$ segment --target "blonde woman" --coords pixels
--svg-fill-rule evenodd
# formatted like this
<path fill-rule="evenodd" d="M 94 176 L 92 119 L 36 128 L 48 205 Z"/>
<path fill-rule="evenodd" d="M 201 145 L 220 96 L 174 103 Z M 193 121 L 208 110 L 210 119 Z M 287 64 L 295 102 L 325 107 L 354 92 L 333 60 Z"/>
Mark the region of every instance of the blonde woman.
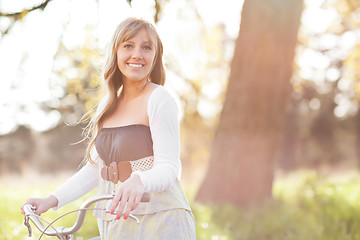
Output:
<path fill-rule="evenodd" d="M 181 169 L 181 163 L 179 157 L 179 133 L 178 110 L 175 101 L 163 86 L 165 81 L 165 73 L 162 60 L 163 50 L 162 43 L 155 29 L 149 22 L 134 18 L 128 18 L 118 25 L 110 45 L 108 57 L 104 69 L 103 78 L 106 91 L 106 95 L 99 104 L 96 112 L 89 123 L 89 132 L 90 140 L 86 155 L 88 162 L 82 169 L 46 198 L 32 198 L 27 200 L 25 204 L 33 204 L 37 209 L 35 214 L 41 214 L 51 208 L 57 209 L 87 193 L 97 186 L 99 193 L 108 193 L 115 191 L 116 193 L 110 208 L 110 213 L 96 210 L 95 214 L 98 218 L 99 229 L 103 239 L 195 239 L 195 228 L 194 219 L 190 207 L 179 180 Z M 127 219 L 130 213 L 140 218 L 140 225 L 135 221 Z M 150 201 L 145 203 L 140 201 L 144 193 L 150 194 Z"/>

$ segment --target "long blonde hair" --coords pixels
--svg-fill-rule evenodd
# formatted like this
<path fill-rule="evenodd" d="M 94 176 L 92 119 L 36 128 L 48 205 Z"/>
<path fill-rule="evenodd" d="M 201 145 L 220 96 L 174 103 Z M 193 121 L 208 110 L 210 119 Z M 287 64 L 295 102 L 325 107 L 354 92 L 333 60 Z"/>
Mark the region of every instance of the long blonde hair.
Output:
<path fill-rule="evenodd" d="M 103 125 L 103 122 L 115 109 L 119 91 L 123 83 L 122 75 L 118 67 L 117 60 L 117 50 L 119 45 L 136 35 L 139 31 L 144 29 L 147 33 L 156 51 L 154 61 L 153 68 L 150 73 L 149 80 L 154 83 L 161 85 L 164 85 L 166 77 L 165 76 L 165 71 L 162 59 L 163 55 L 163 45 L 156 30 L 152 24 L 142 19 L 132 18 L 127 18 L 119 24 L 109 45 L 107 58 L 102 75 L 102 80 L 105 90 L 105 96 L 103 99 L 98 105 L 96 113 L 93 115 L 85 129 L 86 133 L 84 138 L 90 138 L 89 145 L 88 143 L 84 160 L 86 160 L 93 163 L 94 161 L 91 156 L 91 151 L 95 144 L 96 139 Z"/>

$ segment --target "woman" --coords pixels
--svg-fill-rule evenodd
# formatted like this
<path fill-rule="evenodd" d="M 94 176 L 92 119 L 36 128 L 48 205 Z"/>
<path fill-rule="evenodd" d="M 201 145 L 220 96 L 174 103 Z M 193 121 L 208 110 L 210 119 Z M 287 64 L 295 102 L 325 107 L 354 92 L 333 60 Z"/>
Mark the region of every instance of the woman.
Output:
<path fill-rule="evenodd" d="M 97 210 L 94 214 L 98 217 L 99 229 L 103 239 L 195 239 L 194 219 L 187 200 L 179 181 L 181 169 L 181 163 L 179 157 L 179 127 L 177 106 L 173 98 L 163 87 L 165 80 L 165 73 L 162 61 L 163 50 L 162 43 L 154 27 L 146 21 L 140 19 L 128 18 L 118 25 L 111 42 L 108 56 L 103 75 L 106 92 L 89 124 L 89 131 L 90 141 L 86 152 L 87 164 L 78 172 L 54 192 L 46 198 L 34 198 L 26 200 L 26 204 L 33 204 L 37 209 L 35 214 L 41 214 L 51 208 L 56 209 L 78 198 L 98 186 L 99 193 L 108 193 L 116 191 L 109 213 Z M 128 219 L 130 212 L 140 218 L 140 224 Z M 146 203 L 139 202 L 145 192 L 150 195 L 150 201 Z M 100 202 L 99 207 L 105 207 Z"/>

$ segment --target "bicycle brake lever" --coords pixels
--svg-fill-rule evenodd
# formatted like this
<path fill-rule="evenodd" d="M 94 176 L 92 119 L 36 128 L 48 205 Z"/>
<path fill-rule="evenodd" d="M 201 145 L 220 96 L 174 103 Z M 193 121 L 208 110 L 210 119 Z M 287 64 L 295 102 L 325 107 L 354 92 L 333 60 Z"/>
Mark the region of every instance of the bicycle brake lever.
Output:
<path fill-rule="evenodd" d="M 110 213 L 110 210 L 109 210 L 112 203 L 112 199 L 111 199 L 107 201 L 107 204 L 105 210 L 106 213 Z M 138 218 L 132 214 L 130 212 L 129 217 L 130 217 L 134 219 L 139 224 L 140 222 Z M 119 206 L 117 206 L 117 207 L 113 213 L 114 215 L 117 214 Z M 126 205 L 125 206 L 125 207 L 123 211 L 123 215 L 125 213 Z"/>
<path fill-rule="evenodd" d="M 29 216 L 26 215 L 24 218 L 24 225 L 28 228 L 29 236 L 30 237 L 32 237 L 32 229 L 30 224 L 29 223 Z"/>
<path fill-rule="evenodd" d="M 132 214 L 129 214 L 129 217 L 134 218 L 132 219 L 136 220 L 137 224 L 140 224 L 140 222 L 138 218 Z"/>

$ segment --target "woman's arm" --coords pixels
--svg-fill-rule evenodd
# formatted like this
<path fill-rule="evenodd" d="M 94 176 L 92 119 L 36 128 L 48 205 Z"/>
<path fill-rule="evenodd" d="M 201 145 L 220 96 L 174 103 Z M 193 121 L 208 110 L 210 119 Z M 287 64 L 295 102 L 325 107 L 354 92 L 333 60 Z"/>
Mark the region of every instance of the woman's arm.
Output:
<path fill-rule="evenodd" d="M 84 167 L 83 167 L 74 175 L 52 193 L 49 195 L 54 197 L 58 200 L 58 204 L 52 209 L 56 210 L 61 207 L 75 200 L 84 195 L 92 190 L 98 185 L 99 174 L 97 165 L 96 161 L 94 164 L 88 162 Z M 92 159 L 97 159 L 93 157 L 96 153 L 95 146 L 92 154 Z"/>
<path fill-rule="evenodd" d="M 82 196 L 90 191 L 96 187 L 98 183 L 98 179 L 99 175 L 96 162 L 95 164 L 88 163 L 80 170 L 62 185 L 46 198 L 30 198 L 25 201 L 21 208 L 21 213 L 24 214 L 23 208 L 25 204 L 30 204 L 36 208 L 35 214 L 39 215 L 47 211 L 51 208 L 55 210 L 76 199 Z M 96 159 L 97 153 L 95 149 L 92 152 L 92 159 Z"/>
<path fill-rule="evenodd" d="M 176 179 L 180 173 L 181 165 L 179 156 L 180 154 L 180 137 L 179 128 L 178 109 L 174 98 L 161 86 L 152 91 L 155 91 L 150 96 L 148 104 L 148 112 L 151 134 L 153 142 L 154 158 L 154 166 L 152 169 L 143 172 L 137 171 L 132 174 L 138 174 L 144 186 L 145 192 L 160 192 L 166 190 Z"/>
<path fill-rule="evenodd" d="M 152 169 L 143 172 L 137 171 L 133 172 L 129 178 L 119 186 L 110 208 L 111 214 L 114 210 L 119 203 L 118 213 L 116 219 L 120 219 L 122 214 L 126 220 L 131 211 L 137 207 L 144 192 L 158 192 L 166 190 L 176 179 L 179 175 L 181 166 L 179 156 L 180 148 L 180 144 L 178 112 L 177 106 L 174 100 L 168 92 L 160 86 L 150 95 L 148 105 L 148 112 L 151 134 L 153 142 L 154 158 L 154 165 Z M 124 215 L 122 211 L 125 210 Z"/>

